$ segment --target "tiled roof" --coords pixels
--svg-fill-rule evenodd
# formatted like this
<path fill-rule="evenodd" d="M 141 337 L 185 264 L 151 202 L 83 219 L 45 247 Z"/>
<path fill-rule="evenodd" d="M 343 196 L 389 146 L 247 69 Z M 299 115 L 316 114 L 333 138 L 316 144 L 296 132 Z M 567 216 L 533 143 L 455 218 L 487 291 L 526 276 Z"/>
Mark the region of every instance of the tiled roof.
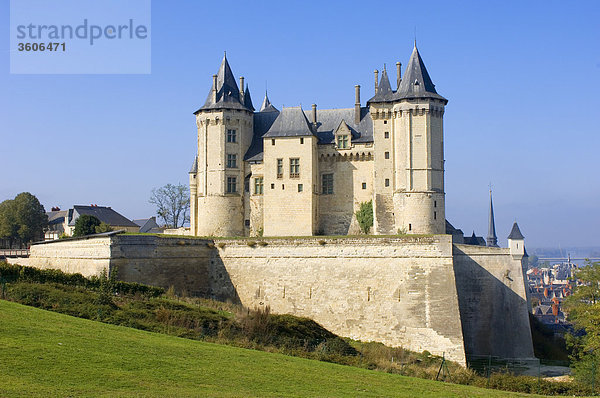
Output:
<path fill-rule="evenodd" d="M 508 237 L 508 239 L 517 240 L 524 239 L 524 237 L 521 232 L 516 222 L 513 225 L 512 229 Z"/>
<path fill-rule="evenodd" d="M 279 115 L 267 132 L 263 137 L 283 137 L 306 136 L 315 135 L 312 127 L 301 107 L 291 107 L 283 108 Z"/>
<path fill-rule="evenodd" d="M 137 225 L 128 219 L 109 207 L 97 206 L 88 206 L 76 205 L 73 207 L 74 213 L 78 213 L 70 220 L 69 225 L 71 226 L 75 225 L 76 219 L 80 216 L 85 214 L 94 216 L 103 222 L 112 226 L 125 227 L 137 227 Z"/>

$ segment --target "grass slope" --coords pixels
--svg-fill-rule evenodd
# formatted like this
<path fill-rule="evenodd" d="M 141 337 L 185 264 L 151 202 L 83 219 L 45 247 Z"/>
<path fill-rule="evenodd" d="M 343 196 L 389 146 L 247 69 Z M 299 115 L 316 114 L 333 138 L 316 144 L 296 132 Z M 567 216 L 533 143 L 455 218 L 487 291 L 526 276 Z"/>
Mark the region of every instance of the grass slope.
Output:
<path fill-rule="evenodd" d="M 406 377 L 316 361 L 189 340 L 76 318 L 0 300 L 0 396 L 218 396 L 223 397 L 278 396 L 445 397 L 523 397 L 529 395 L 482 389 Z"/>

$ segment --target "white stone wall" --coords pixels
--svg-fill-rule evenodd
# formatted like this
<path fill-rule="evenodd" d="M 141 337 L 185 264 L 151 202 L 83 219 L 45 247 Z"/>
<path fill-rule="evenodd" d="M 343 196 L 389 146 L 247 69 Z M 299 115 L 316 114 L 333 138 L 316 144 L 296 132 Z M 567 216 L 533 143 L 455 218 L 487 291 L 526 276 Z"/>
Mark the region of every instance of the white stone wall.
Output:
<path fill-rule="evenodd" d="M 211 278 L 214 296 L 222 299 L 235 296 L 247 307 L 263 308 L 269 305 L 275 313 L 288 313 L 311 318 L 337 334 L 365 341 L 377 341 L 394 346 L 402 346 L 417 351 L 427 350 L 435 354 L 445 353 L 446 357 L 461 363 L 465 361 L 456 288 L 452 264 L 451 237 L 446 235 L 424 238 L 368 239 L 270 239 L 262 241 L 218 240 L 218 254 L 212 259 Z"/>

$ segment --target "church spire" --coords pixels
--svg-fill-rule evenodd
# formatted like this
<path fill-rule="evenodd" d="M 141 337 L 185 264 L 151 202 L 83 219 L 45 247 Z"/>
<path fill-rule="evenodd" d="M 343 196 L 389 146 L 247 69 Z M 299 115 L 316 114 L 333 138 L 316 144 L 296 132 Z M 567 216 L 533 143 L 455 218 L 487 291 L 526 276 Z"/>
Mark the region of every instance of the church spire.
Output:
<path fill-rule="evenodd" d="M 488 230 L 488 234 L 486 239 L 488 247 L 498 247 L 496 234 L 495 229 L 495 224 L 493 208 L 492 193 L 491 186 L 490 188 L 489 195 L 490 193 L 489 209 Z"/>

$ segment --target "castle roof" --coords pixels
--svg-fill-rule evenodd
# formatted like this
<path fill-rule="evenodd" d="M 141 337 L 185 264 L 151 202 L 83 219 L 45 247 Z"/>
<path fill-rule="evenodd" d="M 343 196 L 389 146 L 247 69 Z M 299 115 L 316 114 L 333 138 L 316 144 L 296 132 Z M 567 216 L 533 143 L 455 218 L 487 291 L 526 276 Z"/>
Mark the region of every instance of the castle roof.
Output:
<path fill-rule="evenodd" d="M 428 73 L 424 63 L 420 55 L 415 42 L 414 48 L 403 77 L 394 99 L 427 98 L 433 98 L 447 101 L 446 99 L 438 94 L 432 81 Z"/>
<path fill-rule="evenodd" d="M 516 222 L 514 222 L 512 229 L 507 239 L 518 240 L 524 239 L 524 237 L 521 232 Z"/>
<path fill-rule="evenodd" d="M 373 142 L 373 125 L 371 116 L 367 108 L 361 108 L 361 119 L 358 125 L 354 123 L 354 108 L 329 109 L 317 110 L 317 117 L 316 134 L 319 139 L 319 144 L 329 144 L 334 142 L 334 135 L 341 122 L 344 121 L 352 133 L 352 142 L 358 143 L 365 142 Z M 305 111 L 305 115 L 308 117 L 310 111 Z"/>
<path fill-rule="evenodd" d="M 253 111 L 255 110 L 252 103 L 250 92 L 248 85 L 247 83 L 246 86 L 244 93 L 244 105 L 248 110 Z"/>
<path fill-rule="evenodd" d="M 387 72 L 385 66 L 384 67 L 379 84 L 376 92 L 374 97 L 369 100 L 369 102 L 386 102 L 393 101 L 395 97 L 395 93 L 392 89 L 389 80 Z"/>
<path fill-rule="evenodd" d="M 265 96 L 262 105 L 261 104 L 260 112 L 279 112 L 271 103 L 269 99 L 266 90 L 265 92 Z"/>
<path fill-rule="evenodd" d="M 263 160 L 263 137 L 274 123 L 280 112 L 269 103 L 268 106 L 273 109 L 258 112 L 253 115 L 254 132 L 251 144 L 244 157 L 244 160 L 254 162 Z"/>
<path fill-rule="evenodd" d="M 283 108 L 267 132 L 263 137 L 282 137 L 305 136 L 316 135 L 311 125 L 301 107 L 302 106 L 292 107 Z"/>
<path fill-rule="evenodd" d="M 438 94 L 416 46 L 416 42 L 411 56 L 406 68 L 404 76 L 401 81 L 397 91 L 392 90 L 387 73 L 386 68 L 383 69 L 381 79 L 374 96 L 367 102 L 391 102 L 403 99 L 430 98 L 439 99 L 448 102 L 445 98 Z"/>
<path fill-rule="evenodd" d="M 194 161 L 189 173 L 191 173 L 192 174 L 197 172 L 198 166 L 198 156 L 195 156 Z"/>
<path fill-rule="evenodd" d="M 215 102 L 213 99 L 213 90 L 215 90 L 214 81 L 209 92 L 204 105 L 194 113 L 197 113 L 202 110 L 215 109 L 240 109 L 253 111 L 254 109 L 241 102 L 239 89 L 236 82 L 226 57 L 225 54 L 217 74 L 216 85 L 216 89 L 217 93 Z"/>

